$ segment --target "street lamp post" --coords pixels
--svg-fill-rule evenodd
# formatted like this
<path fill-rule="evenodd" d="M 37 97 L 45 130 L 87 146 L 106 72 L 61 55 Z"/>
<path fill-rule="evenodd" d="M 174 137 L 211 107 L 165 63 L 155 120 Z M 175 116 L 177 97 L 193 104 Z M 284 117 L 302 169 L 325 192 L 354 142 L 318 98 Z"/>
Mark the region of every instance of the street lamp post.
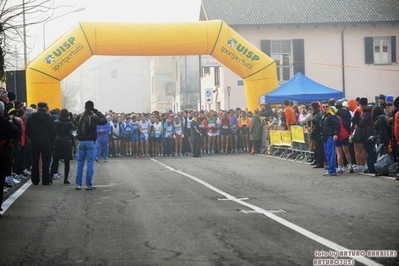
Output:
<path fill-rule="evenodd" d="M 26 27 L 25 10 L 25 0 L 22 1 L 23 8 L 22 6 L 23 10 L 23 37 L 24 53 L 24 66 L 28 65 L 27 64 L 27 51 L 26 34 Z"/>
<path fill-rule="evenodd" d="M 73 11 L 71 11 L 62 15 L 55 17 L 45 21 L 43 24 L 43 50 L 47 49 L 46 48 L 45 37 L 45 27 L 47 23 L 54 20 L 64 16 L 68 15 L 72 13 L 80 12 L 86 9 L 84 7 L 80 7 L 82 8 L 79 8 Z"/>
<path fill-rule="evenodd" d="M 227 86 L 228 100 L 228 110 L 230 110 L 230 99 L 231 87 L 229 86 Z"/>

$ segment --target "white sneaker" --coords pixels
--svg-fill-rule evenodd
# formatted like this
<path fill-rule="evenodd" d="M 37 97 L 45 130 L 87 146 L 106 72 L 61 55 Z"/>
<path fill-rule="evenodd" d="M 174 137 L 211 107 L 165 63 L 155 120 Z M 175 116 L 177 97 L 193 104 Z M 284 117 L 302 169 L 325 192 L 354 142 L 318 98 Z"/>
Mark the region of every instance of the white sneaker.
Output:
<path fill-rule="evenodd" d="M 354 168 L 354 171 L 357 172 L 363 172 L 364 171 L 364 167 L 362 166 L 356 166 L 358 167 Z"/>
<path fill-rule="evenodd" d="M 31 172 L 26 169 L 24 170 L 23 170 L 22 174 L 26 176 L 32 175 L 31 174 Z"/>
<path fill-rule="evenodd" d="M 59 180 L 60 179 L 60 175 L 57 173 L 53 175 L 53 180 Z"/>
<path fill-rule="evenodd" d="M 16 174 L 15 179 L 20 180 L 26 179 L 27 177 L 25 175 L 21 174 L 18 175 L 17 176 Z"/>
<path fill-rule="evenodd" d="M 16 179 L 11 176 L 7 176 L 5 181 L 11 184 L 19 184 L 20 182 L 20 181 Z"/>

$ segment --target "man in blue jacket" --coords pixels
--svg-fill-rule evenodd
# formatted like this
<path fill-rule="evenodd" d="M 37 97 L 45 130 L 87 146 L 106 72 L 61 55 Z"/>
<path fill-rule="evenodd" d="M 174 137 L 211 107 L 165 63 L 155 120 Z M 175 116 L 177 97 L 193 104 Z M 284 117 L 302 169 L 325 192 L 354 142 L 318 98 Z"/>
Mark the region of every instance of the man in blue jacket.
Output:
<path fill-rule="evenodd" d="M 106 120 L 107 118 L 107 123 L 103 125 L 97 125 L 96 130 L 97 128 L 97 152 L 96 156 L 95 161 L 98 161 L 101 155 L 102 152 L 103 154 L 103 158 L 105 163 L 106 162 L 108 157 L 109 151 L 109 136 L 111 129 L 111 124 L 112 117 L 107 115 Z"/>
<path fill-rule="evenodd" d="M 322 106 L 324 114 L 322 118 L 322 140 L 324 143 L 325 152 L 327 160 L 328 166 L 328 172 L 323 176 L 337 176 L 336 168 L 335 147 L 335 143 L 338 139 L 339 134 L 340 130 L 340 124 L 338 119 L 335 113 L 331 107 L 326 101 L 322 102 Z"/>

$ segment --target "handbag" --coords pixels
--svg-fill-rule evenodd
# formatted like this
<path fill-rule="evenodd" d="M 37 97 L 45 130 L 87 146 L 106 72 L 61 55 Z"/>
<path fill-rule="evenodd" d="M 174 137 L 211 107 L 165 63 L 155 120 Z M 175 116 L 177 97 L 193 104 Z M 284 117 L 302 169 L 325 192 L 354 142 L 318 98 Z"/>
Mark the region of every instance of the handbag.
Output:
<path fill-rule="evenodd" d="M 391 166 L 392 162 L 392 160 L 389 154 L 385 154 L 378 158 L 378 159 L 374 164 L 375 169 L 378 174 L 381 175 L 387 174 L 389 171 L 389 167 Z"/>
<path fill-rule="evenodd" d="M 12 141 L 6 140 L 1 140 L 0 143 L 0 159 L 9 163 L 11 163 L 13 158 L 14 150 L 14 144 Z"/>

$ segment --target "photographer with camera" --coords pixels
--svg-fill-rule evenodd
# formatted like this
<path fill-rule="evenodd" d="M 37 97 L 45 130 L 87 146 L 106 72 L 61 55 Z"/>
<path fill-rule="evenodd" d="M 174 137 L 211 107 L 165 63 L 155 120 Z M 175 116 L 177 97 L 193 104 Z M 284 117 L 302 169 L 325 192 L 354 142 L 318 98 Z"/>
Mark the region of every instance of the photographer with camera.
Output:
<path fill-rule="evenodd" d="M 104 115 L 96 109 L 94 107 L 94 103 L 91 101 L 87 101 L 85 104 L 85 111 L 81 114 L 77 115 L 74 122 L 77 128 L 78 150 L 77 161 L 76 184 L 75 189 L 80 190 L 82 185 L 82 179 L 83 173 L 84 163 L 87 157 L 86 187 L 86 190 L 91 190 L 96 189 L 92 183 L 92 179 L 94 172 L 95 148 L 95 144 L 97 137 L 97 125 L 105 125 L 107 121 Z"/>

